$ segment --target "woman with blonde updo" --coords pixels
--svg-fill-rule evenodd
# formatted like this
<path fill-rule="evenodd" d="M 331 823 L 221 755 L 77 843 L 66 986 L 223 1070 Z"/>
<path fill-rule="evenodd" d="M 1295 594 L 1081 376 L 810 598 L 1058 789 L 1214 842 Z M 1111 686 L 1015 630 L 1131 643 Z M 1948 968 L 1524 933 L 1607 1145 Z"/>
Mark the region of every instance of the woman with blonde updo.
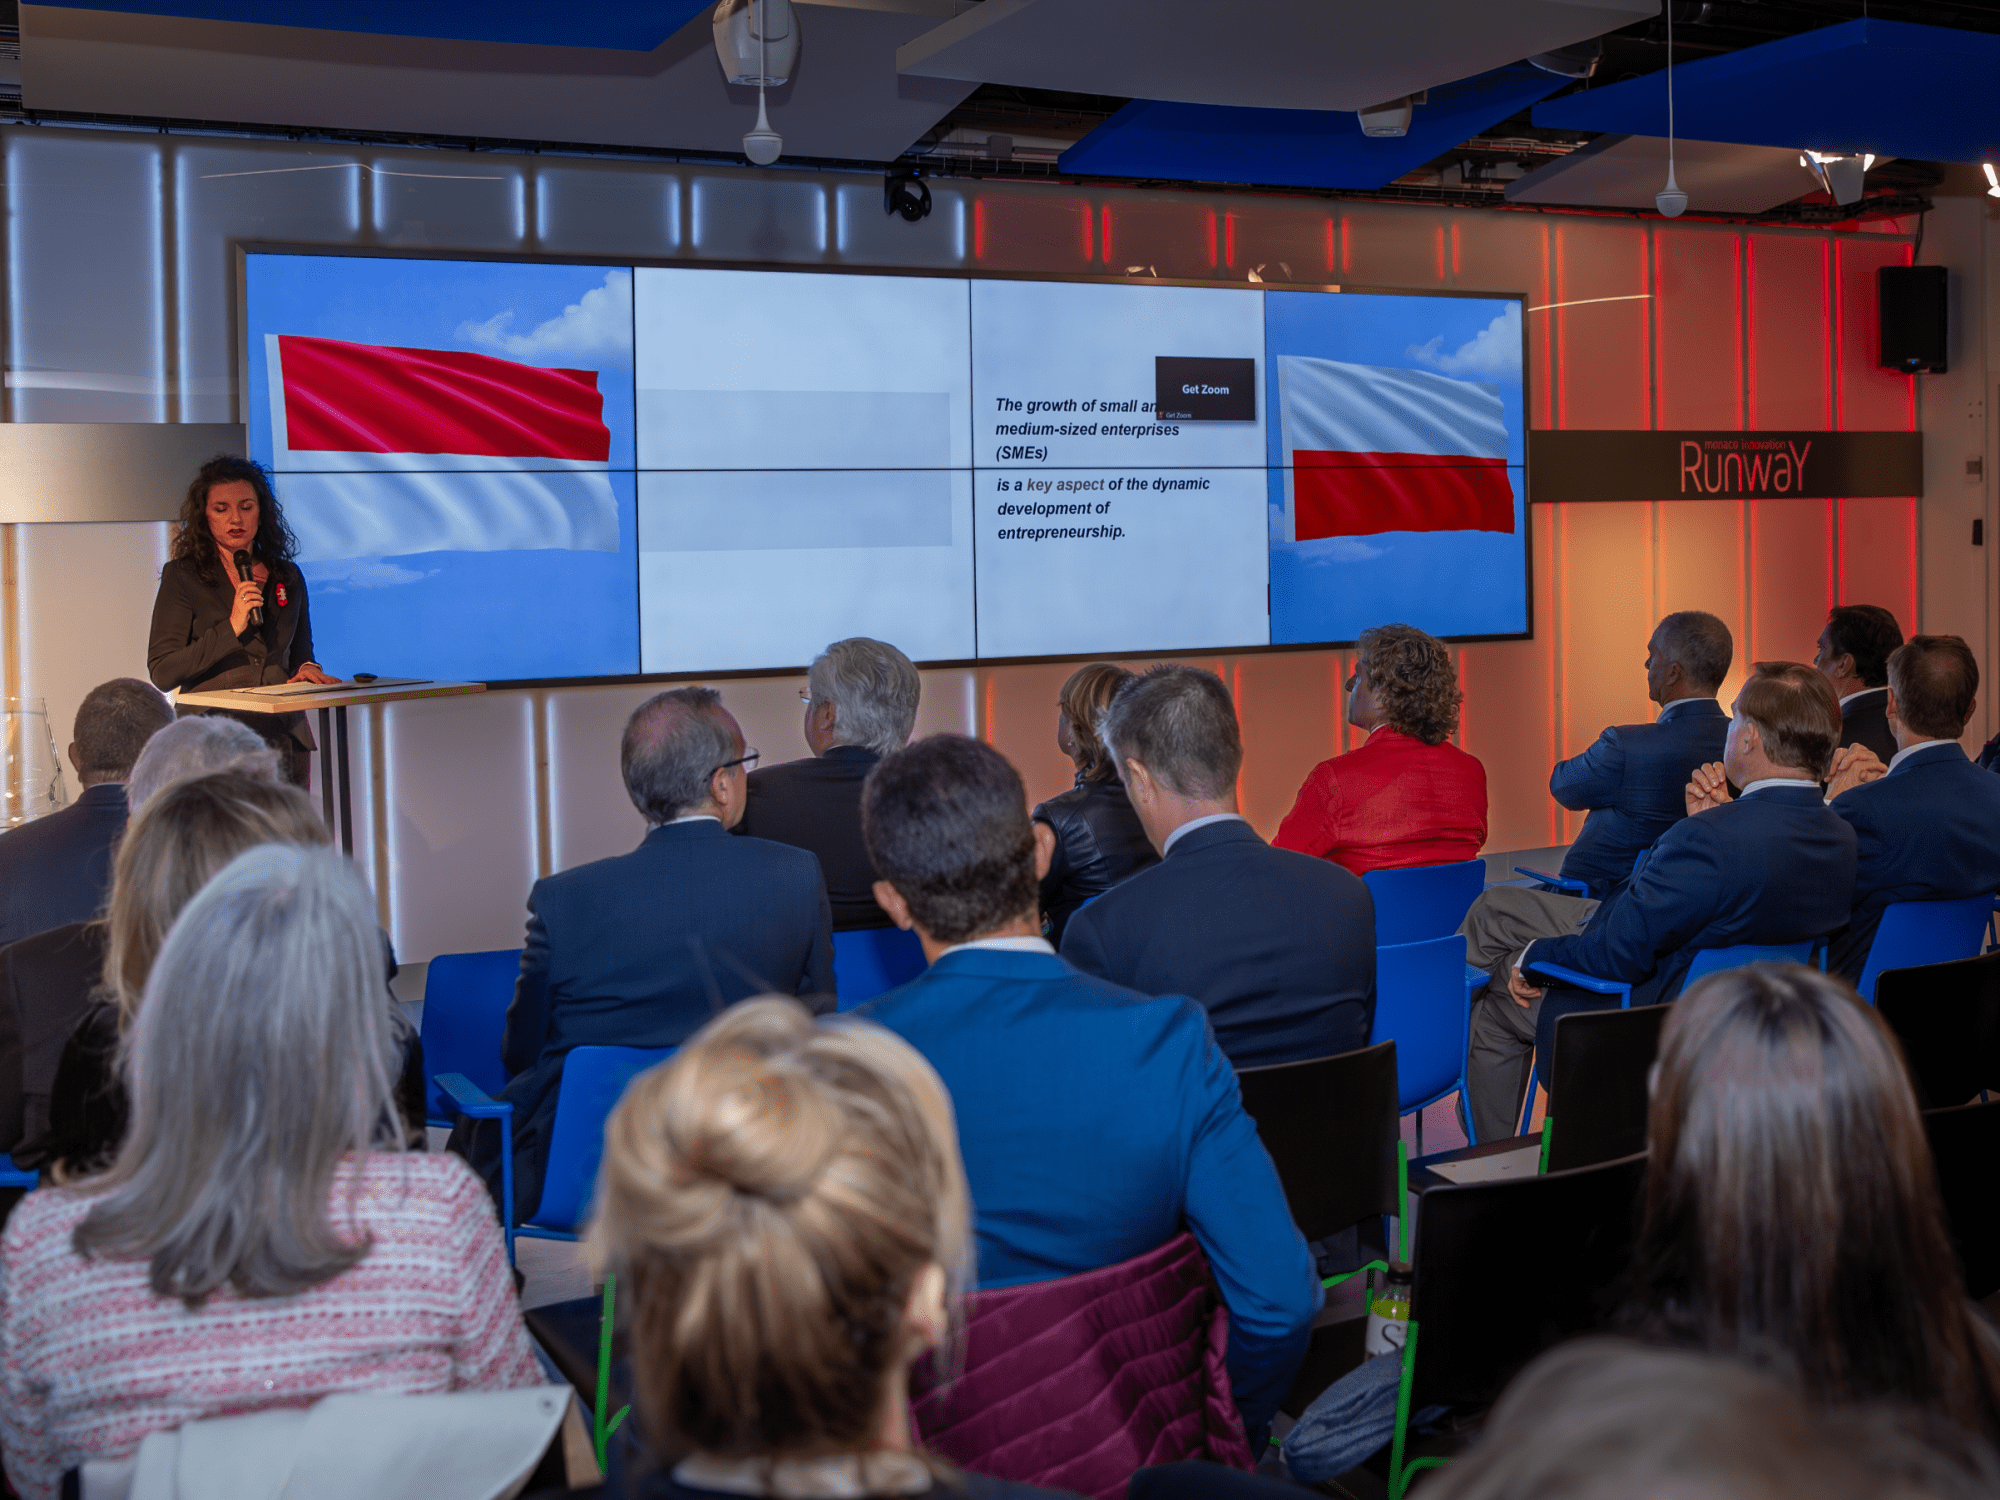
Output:
<path fill-rule="evenodd" d="M 635 1081 L 607 1122 L 600 1209 L 589 1238 L 598 1266 L 619 1278 L 621 1312 L 629 1321 L 636 1424 L 651 1449 L 689 1454 L 669 1470 L 631 1474 L 621 1493 L 636 1500 L 697 1500 L 697 1496 L 936 1496 L 1010 1500 L 1052 1492 L 956 1471 L 913 1446 L 906 1383 L 911 1361 L 944 1341 L 969 1264 L 969 1208 L 949 1099 L 935 1073 L 917 1052 L 884 1028 L 850 1019 L 817 1023 L 794 1000 L 745 1000 L 710 1023 L 671 1060 Z"/>

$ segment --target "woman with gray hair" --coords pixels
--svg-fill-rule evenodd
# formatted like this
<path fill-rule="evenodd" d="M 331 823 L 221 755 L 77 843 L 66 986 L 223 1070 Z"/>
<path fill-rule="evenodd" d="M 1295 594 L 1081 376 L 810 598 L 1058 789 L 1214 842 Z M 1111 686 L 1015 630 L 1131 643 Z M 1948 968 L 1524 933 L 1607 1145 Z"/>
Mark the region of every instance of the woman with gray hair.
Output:
<path fill-rule="evenodd" d="M 482 1183 L 453 1155 L 406 1153 L 393 1101 L 398 1049 L 380 989 L 380 948 L 370 896 L 349 862 L 329 850 L 269 845 L 241 854 L 184 907 L 153 964 L 127 1045 L 133 1123 L 110 1170 L 81 1184 L 31 1193 L 0 1234 L 0 1442 L 8 1475 L 24 1497 L 55 1497 L 64 1472 L 90 1460 L 129 1457 L 147 1435 L 206 1418 L 309 1405 L 334 1392 L 413 1394 L 515 1388 L 543 1383 L 511 1282 L 503 1242 Z"/>
<path fill-rule="evenodd" d="M 172 784 L 227 769 L 240 769 L 274 782 L 284 778 L 275 752 L 252 730 L 239 721 L 221 716 L 195 716 L 176 720 L 150 737 L 126 782 L 129 813 L 136 818 L 146 804 Z"/>

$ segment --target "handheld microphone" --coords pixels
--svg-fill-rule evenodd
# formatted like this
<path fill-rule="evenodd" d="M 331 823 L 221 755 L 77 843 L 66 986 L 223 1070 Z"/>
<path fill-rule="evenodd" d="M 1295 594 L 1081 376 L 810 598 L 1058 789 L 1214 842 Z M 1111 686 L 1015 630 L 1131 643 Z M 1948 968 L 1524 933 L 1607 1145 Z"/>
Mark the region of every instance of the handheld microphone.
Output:
<path fill-rule="evenodd" d="M 253 577 L 252 561 L 248 550 L 237 550 L 233 555 L 233 561 L 241 581 L 250 581 Z M 261 629 L 264 623 L 264 613 L 261 607 L 251 608 L 248 617 L 248 624 L 255 629 Z"/>

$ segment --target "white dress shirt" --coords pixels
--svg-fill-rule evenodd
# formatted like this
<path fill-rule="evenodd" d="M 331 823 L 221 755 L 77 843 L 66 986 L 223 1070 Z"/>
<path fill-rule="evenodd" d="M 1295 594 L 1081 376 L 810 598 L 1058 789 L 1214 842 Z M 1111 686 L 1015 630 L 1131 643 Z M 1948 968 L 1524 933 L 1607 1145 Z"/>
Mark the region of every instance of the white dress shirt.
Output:
<path fill-rule="evenodd" d="M 1036 953 L 1055 955 L 1057 950 L 1043 938 L 1038 936 L 1012 936 L 970 940 L 952 945 L 944 950 L 944 954 L 969 950 L 985 950 L 1009 952 Z"/>

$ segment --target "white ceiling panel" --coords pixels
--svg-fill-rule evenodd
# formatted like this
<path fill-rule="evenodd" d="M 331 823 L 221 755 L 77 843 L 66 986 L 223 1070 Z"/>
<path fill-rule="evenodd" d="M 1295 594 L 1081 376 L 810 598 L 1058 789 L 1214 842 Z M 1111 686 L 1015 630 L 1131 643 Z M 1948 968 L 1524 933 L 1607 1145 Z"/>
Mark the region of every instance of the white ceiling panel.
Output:
<path fill-rule="evenodd" d="M 1651 209 L 1666 179 L 1668 144 L 1664 137 L 1607 135 L 1508 184 L 1505 197 L 1512 203 Z M 1676 178 L 1692 212 L 1761 213 L 1815 190 L 1814 178 L 1800 164 L 1797 150 L 1678 139 L 1674 148 Z"/>
<path fill-rule="evenodd" d="M 1657 0 L 1219 0 L 987 0 L 901 47 L 897 61 L 904 75 L 955 79 L 1166 101 L 1275 108 L 1356 109 L 1466 77 L 1659 14 Z"/>
<path fill-rule="evenodd" d="M 328 128 L 733 152 L 756 119 L 756 91 L 725 84 L 704 13 L 650 53 L 422 39 L 28 5 L 21 6 L 23 102 L 28 108 Z M 797 0 L 802 52 L 792 80 L 770 93 L 771 125 L 783 135 L 787 155 L 873 160 L 894 158 L 972 90 L 970 82 L 898 75 L 896 47 L 970 7 L 967 0 Z"/>

